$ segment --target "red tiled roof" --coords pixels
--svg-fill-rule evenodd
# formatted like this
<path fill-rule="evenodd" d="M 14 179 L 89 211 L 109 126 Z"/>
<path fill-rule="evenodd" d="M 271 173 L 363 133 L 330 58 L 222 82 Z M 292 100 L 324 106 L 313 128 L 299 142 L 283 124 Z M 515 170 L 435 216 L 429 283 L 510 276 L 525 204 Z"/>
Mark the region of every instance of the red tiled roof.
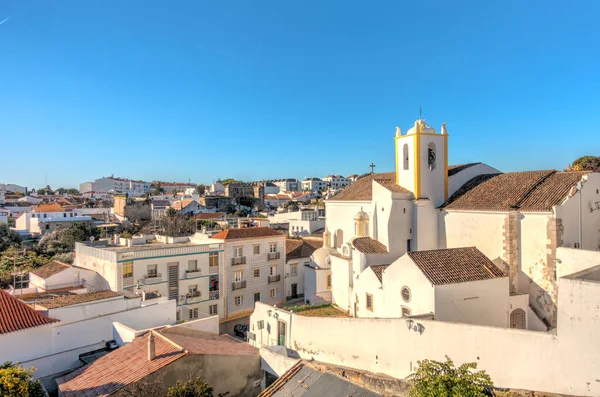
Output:
<path fill-rule="evenodd" d="M 56 380 L 58 386 L 64 397 L 100 397 L 107 396 L 128 385 L 138 381 L 182 357 L 187 353 L 178 346 L 156 332 L 150 331 L 154 334 L 155 352 L 155 357 L 152 361 L 148 360 L 148 334 L 137 338 L 128 344 L 69 374 Z"/>
<path fill-rule="evenodd" d="M 180 200 L 182 201 L 178 201 L 172 204 L 171 207 L 178 211 L 183 209 L 187 207 L 189 205 L 195 201 L 193 200 Z"/>
<path fill-rule="evenodd" d="M 234 338 L 226 334 L 220 335 L 208 333 L 184 327 L 168 327 L 160 330 L 159 332 L 170 340 L 184 349 L 190 354 L 209 355 L 259 356 L 259 350 L 245 342 Z"/>
<path fill-rule="evenodd" d="M 491 260 L 475 247 L 460 248 L 407 252 L 410 257 L 428 279 L 435 285 L 439 285 L 484 280 L 496 278 L 506 277 L 502 270 L 495 266 Z"/>
<path fill-rule="evenodd" d="M 532 171 L 485 175 L 480 175 L 473 178 L 466 183 L 453 194 L 441 207 L 450 210 L 472 210 L 505 211 L 512 209 L 518 209 L 522 211 L 533 211 L 546 212 L 551 211 L 553 206 L 558 205 L 568 195 L 569 191 L 587 172 L 559 172 L 551 170 L 544 171 Z"/>
<path fill-rule="evenodd" d="M 376 179 L 380 181 L 386 180 L 395 181 L 395 172 L 388 172 L 386 173 L 371 174 L 360 178 L 353 183 L 342 190 L 337 194 L 330 198 L 328 201 L 372 201 L 372 181 Z M 384 182 L 378 182 L 381 184 Z"/>
<path fill-rule="evenodd" d="M 410 191 L 395 183 L 395 180 L 391 179 L 377 179 L 376 177 L 375 182 L 376 182 L 383 187 L 389 191 L 395 193 L 411 193 Z"/>
<path fill-rule="evenodd" d="M 298 239 L 289 239 L 289 237 L 286 241 L 286 259 L 306 258 L 311 256 L 313 252 L 323 246 L 323 240 L 318 238 Z"/>
<path fill-rule="evenodd" d="M 31 270 L 30 272 L 44 279 L 45 279 L 59 273 L 64 270 L 69 268 L 70 266 L 56 260 L 53 260 L 47 264 L 40 267 L 36 269 Z"/>
<path fill-rule="evenodd" d="M 381 283 L 382 279 L 382 276 L 385 269 L 391 265 L 388 264 L 386 265 L 374 265 L 370 266 L 371 269 L 375 274 Z"/>
<path fill-rule="evenodd" d="M 15 297 L 10 295 L 0 289 L 0 334 L 4 334 L 21 330 L 53 323 L 60 321 L 45 316 L 39 313 Z"/>
<path fill-rule="evenodd" d="M 54 203 L 46 204 L 40 204 L 33 208 L 32 212 L 63 212 L 64 208 L 58 203 L 56 202 L 52 202 Z"/>
<path fill-rule="evenodd" d="M 117 297 L 122 295 L 121 293 L 109 290 L 105 290 L 107 291 L 102 291 L 79 294 L 66 295 L 56 298 L 44 300 L 35 304 L 43 307 L 47 309 L 51 309 L 69 306 L 111 298 Z"/>
<path fill-rule="evenodd" d="M 352 245 L 359 251 L 366 254 L 387 254 L 389 253 L 385 245 L 380 242 L 369 237 L 357 237 L 352 240 Z"/>
<path fill-rule="evenodd" d="M 194 215 L 192 219 L 199 220 L 209 220 L 216 219 L 221 217 L 226 214 L 223 212 L 217 212 L 213 213 L 199 213 Z"/>
<path fill-rule="evenodd" d="M 217 239 L 230 240 L 234 239 L 257 238 L 273 236 L 284 236 L 284 234 L 277 231 L 269 227 L 254 227 L 248 228 L 227 229 L 216 234 L 211 237 Z"/>

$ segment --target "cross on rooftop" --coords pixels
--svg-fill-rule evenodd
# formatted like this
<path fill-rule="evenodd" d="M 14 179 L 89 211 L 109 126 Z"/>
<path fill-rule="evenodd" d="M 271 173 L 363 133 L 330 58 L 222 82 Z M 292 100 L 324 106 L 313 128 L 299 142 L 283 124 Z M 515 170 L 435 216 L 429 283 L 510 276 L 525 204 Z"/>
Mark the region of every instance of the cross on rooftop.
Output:
<path fill-rule="evenodd" d="M 369 173 L 373 174 L 374 173 L 374 169 L 376 166 L 373 162 L 368 166 L 371 168 L 371 172 Z"/>

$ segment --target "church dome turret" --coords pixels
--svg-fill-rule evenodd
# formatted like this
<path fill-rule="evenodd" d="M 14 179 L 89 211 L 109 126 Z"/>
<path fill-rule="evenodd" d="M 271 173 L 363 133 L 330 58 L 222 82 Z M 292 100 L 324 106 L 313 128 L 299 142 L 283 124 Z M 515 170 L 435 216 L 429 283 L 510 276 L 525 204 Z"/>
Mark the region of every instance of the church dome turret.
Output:
<path fill-rule="evenodd" d="M 355 237 L 362 237 L 369 236 L 369 215 L 361 209 L 355 216 L 354 219 L 355 233 Z"/>
<path fill-rule="evenodd" d="M 409 129 L 407 133 L 407 135 L 424 133 L 427 134 L 436 134 L 436 132 L 434 128 L 426 124 L 424 120 L 422 119 L 418 119 L 420 120 L 416 120 L 414 126 Z"/>

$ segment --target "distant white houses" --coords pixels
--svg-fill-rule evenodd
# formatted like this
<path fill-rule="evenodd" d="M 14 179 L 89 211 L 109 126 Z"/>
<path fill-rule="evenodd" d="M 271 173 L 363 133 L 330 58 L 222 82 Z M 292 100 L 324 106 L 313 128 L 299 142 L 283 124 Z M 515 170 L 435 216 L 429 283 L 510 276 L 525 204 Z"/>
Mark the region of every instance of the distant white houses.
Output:
<path fill-rule="evenodd" d="M 307 178 L 305 179 L 301 182 L 302 186 L 302 190 L 307 191 L 309 191 L 317 193 L 321 192 L 325 189 L 327 188 L 328 184 L 327 182 L 315 177 L 310 177 L 312 178 Z"/>
<path fill-rule="evenodd" d="M 102 193 L 115 192 L 113 193 L 127 194 L 131 196 L 142 196 L 150 191 L 151 183 L 149 182 L 138 180 L 133 180 L 111 176 L 109 177 L 103 177 L 92 182 L 85 182 L 80 184 L 80 190 L 81 194 L 91 192 Z"/>
<path fill-rule="evenodd" d="M 327 182 L 332 189 L 340 189 L 345 187 L 349 185 L 354 181 L 349 178 L 345 177 L 341 175 L 329 175 L 325 177 L 324 176 L 323 181 Z"/>
<path fill-rule="evenodd" d="M 8 218 L 10 215 L 10 211 L 7 210 L 3 208 L 0 208 L 0 224 L 7 224 L 8 222 Z"/>
<path fill-rule="evenodd" d="M 166 192 L 180 191 L 182 192 L 191 189 L 195 190 L 197 188 L 197 184 L 191 183 L 170 182 L 160 181 L 153 181 L 150 186 L 155 188 L 159 186 Z"/>
<path fill-rule="evenodd" d="M 14 184 L 0 184 L 0 192 L 4 191 L 7 193 L 20 193 L 24 195 L 28 194 L 27 193 L 27 187 Z"/>
<path fill-rule="evenodd" d="M 286 242 L 285 286 L 286 298 L 289 299 L 303 298 L 305 290 L 304 285 L 305 269 L 310 266 L 310 257 L 315 251 L 323 246 L 323 238 L 317 238 L 291 239 L 288 238 Z"/>
<path fill-rule="evenodd" d="M 50 204 L 41 204 L 33 208 L 31 212 L 23 212 L 16 220 L 15 229 L 20 230 L 25 230 L 34 235 L 43 235 L 46 233 L 51 232 L 57 227 L 66 223 L 77 222 L 91 222 L 93 217 L 83 215 L 77 210 L 69 210 L 64 208 L 59 204 L 55 202 Z"/>

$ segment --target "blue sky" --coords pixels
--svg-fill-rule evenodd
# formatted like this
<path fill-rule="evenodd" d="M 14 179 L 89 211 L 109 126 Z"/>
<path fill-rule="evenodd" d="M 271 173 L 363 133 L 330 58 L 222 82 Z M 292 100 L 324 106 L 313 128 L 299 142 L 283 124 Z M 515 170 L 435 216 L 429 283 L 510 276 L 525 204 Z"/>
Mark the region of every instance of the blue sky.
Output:
<path fill-rule="evenodd" d="M 248 179 L 318 176 L 367 172 L 372 160 L 380 172 L 394 169 L 393 139 L 396 124 L 404 131 L 413 124 L 422 105 L 424 118 L 436 129 L 446 120 L 450 134 L 449 163 L 483 161 L 504 171 L 561 168 L 583 154 L 600 155 L 600 28 L 597 22 L 600 6 L 598 1 L 311 1 L 50 1 L 4 0 L 0 5 L 0 30 L 0 131 L 1 145 L 0 182 L 39 186 L 76 186 L 81 182 L 112 174 L 138 179 L 206 182 L 221 176 Z"/>

